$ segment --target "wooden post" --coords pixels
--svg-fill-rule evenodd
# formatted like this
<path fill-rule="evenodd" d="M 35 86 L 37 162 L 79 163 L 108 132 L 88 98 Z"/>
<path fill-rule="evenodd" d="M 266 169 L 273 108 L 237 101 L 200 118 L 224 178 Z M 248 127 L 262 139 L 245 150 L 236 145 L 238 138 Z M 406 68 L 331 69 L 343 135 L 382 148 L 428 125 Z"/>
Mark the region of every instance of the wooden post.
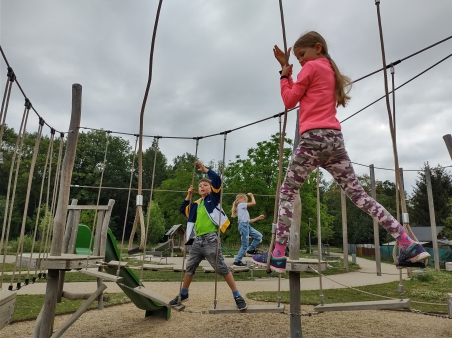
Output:
<path fill-rule="evenodd" d="M 74 253 L 72 252 L 68 252 L 69 242 L 71 238 L 71 234 L 73 230 L 74 224 L 74 211 L 76 210 L 69 210 L 67 217 L 66 225 L 63 240 L 62 249 L 62 253 Z M 71 201 L 71 205 L 76 205 L 78 202 L 78 200 L 74 199 Z"/>
<path fill-rule="evenodd" d="M 430 169 L 428 164 L 425 169 L 425 176 L 426 180 L 427 190 L 429 209 L 431 228 L 432 239 L 434 255 L 434 261 L 435 269 L 438 273 L 440 271 L 439 260 L 439 256 L 437 238 L 436 226 L 435 213 L 433 197 L 431 180 Z"/>
<path fill-rule="evenodd" d="M 446 144 L 446 146 L 450 155 L 450 156 L 452 160 L 452 138 L 451 134 L 447 134 L 443 136 L 443 138 Z"/>
<path fill-rule="evenodd" d="M 348 252 L 348 235 L 347 224 L 346 203 L 346 196 L 345 192 L 342 188 L 341 191 L 341 201 L 342 221 L 343 243 L 343 253 L 344 267 L 346 271 L 349 271 Z"/>
<path fill-rule="evenodd" d="M 452 318 L 452 293 L 448 293 L 447 296 L 448 312 L 449 318 Z"/>
<path fill-rule="evenodd" d="M 60 256 L 62 249 L 64 229 L 67 213 L 69 199 L 70 187 L 77 143 L 81 116 L 82 86 L 78 84 L 72 84 L 72 110 L 65 156 L 63 162 L 61 172 L 57 209 L 55 213 L 52 246 L 50 252 L 50 256 Z M 46 294 L 43 309 L 42 321 L 39 333 L 39 338 L 47 338 L 51 336 L 54 321 L 56 304 L 59 288 L 59 270 L 53 269 L 48 269 L 48 279 L 46 289 Z"/>
<path fill-rule="evenodd" d="M 300 285 L 300 273 L 297 271 L 289 271 L 290 301 L 290 313 L 294 314 L 296 315 L 290 316 L 290 338 L 298 337 L 302 337 L 301 319 L 300 312 L 301 314 L 300 293 L 301 288 Z M 302 212 L 300 195 L 296 194 L 294 201 L 294 206 L 291 226 L 289 248 L 289 259 L 294 260 L 300 260 L 300 230 L 301 216 Z"/>
<path fill-rule="evenodd" d="M 318 167 L 317 169 L 317 234 L 318 242 L 317 240 L 318 248 L 318 253 L 319 261 L 323 260 L 322 259 L 322 247 L 321 228 L 321 223 L 320 202 L 320 187 L 319 189 L 320 181 L 320 172 Z"/>
<path fill-rule="evenodd" d="M 374 219 L 373 220 L 374 239 L 375 251 L 375 256 L 376 264 L 377 276 L 381 276 L 381 256 L 380 249 L 379 230 L 379 226 L 378 222 Z M 371 191 L 371 196 L 375 201 L 376 199 L 376 185 L 375 178 L 374 165 L 370 163 L 369 169 L 370 169 Z"/>

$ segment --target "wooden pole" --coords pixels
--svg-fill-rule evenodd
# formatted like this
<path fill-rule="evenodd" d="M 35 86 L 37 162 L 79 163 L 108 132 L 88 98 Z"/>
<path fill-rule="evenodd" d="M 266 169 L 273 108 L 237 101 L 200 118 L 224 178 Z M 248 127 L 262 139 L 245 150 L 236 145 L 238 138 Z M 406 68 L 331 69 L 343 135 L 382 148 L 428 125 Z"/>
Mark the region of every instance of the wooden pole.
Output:
<path fill-rule="evenodd" d="M 346 195 L 345 191 L 341 188 L 341 203 L 342 221 L 343 243 L 343 253 L 344 267 L 346 271 L 349 271 L 348 252 L 348 235 L 347 224 L 346 203 Z"/>
<path fill-rule="evenodd" d="M 375 251 L 375 256 L 376 264 L 377 276 L 381 276 L 381 258 L 380 249 L 379 230 L 379 226 L 378 222 L 374 219 L 373 220 L 374 239 Z M 369 169 L 370 169 L 371 191 L 371 196 L 375 201 L 376 199 L 376 185 L 375 178 L 374 165 L 370 163 Z"/>
<path fill-rule="evenodd" d="M 82 91 L 82 86 L 78 84 L 72 84 L 72 106 L 71 119 L 70 123 L 65 156 L 62 165 L 59 192 L 57 209 L 55 214 L 52 245 L 50 252 L 50 256 L 61 256 L 64 230 L 69 200 L 70 186 L 77 144 L 81 115 Z M 49 269 L 45 300 L 43 307 L 43 312 L 41 325 L 39 333 L 39 338 L 50 338 L 55 315 L 56 302 L 58 297 L 59 285 L 59 270 Z"/>
<path fill-rule="evenodd" d="M 451 134 L 447 134 L 443 136 L 443 138 L 446 144 L 446 146 L 450 155 L 450 156 L 452 160 L 452 138 Z"/>
<path fill-rule="evenodd" d="M 290 316 L 290 338 L 298 337 L 302 337 L 301 316 L 297 314 L 301 314 L 300 293 L 300 272 L 296 271 L 289 271 L 290 301 L 290 313 L 294 314 L 296 315 Z M 294 201 L 294 206 L 291 226 L 289 248 L 289 259 L 294 260 L 300 260 L 300 228 L 302 209 L 300 195 L 296 194 Z"/>
<path fill-rule="evenodd" d="M 431 228 L 432 240 L 434 255 L 434 261 L 435 269 L 438 273 L 440 271 L 439 260 L 439 256 L 437 238 L 436 226 L 435 213 L 432 189 L 430 170 L 428 164 L 425 169 L 425 176 L 426 180 L 427 190 L 429 209 Z"/>

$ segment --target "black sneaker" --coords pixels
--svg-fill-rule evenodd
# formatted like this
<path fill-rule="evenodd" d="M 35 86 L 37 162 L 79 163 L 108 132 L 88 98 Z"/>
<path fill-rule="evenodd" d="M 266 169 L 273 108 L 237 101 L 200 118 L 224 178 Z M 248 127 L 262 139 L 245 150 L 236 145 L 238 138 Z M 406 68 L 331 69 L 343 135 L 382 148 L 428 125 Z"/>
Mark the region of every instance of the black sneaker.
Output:
<path fill-rule="evenodd" d="M 237 261 L 239 262 L 234 262 L 233 265 L 233 267 L 244 267 L 248 266 L 241 261 Z"/>
<path fill-rule="evenodd" d="M 238 296 L 234 298 L 237 306 L 240 311 L 247 309 L 247 305 L 245 301 L 242 296 Z"/>
<path fill-rule="evenodd" d="M 257 254 L 258 254 L 262 253 L 256 250 L 249 250 L 247 251 L 246 252 L 246 256 L 248 257 L 252 257 Z"/>
<path fill-rule="evenodd" d="M 180 303 L 179 300 L 179 295 L 177 295 L 174 299 L 169 302 L 170 307 L 171 306 L 174 306 L 179 304 L 187 300 L 189 297 L 188 293 L 185 295 L 180 295 L 181 299 L 180 297 Z"/>

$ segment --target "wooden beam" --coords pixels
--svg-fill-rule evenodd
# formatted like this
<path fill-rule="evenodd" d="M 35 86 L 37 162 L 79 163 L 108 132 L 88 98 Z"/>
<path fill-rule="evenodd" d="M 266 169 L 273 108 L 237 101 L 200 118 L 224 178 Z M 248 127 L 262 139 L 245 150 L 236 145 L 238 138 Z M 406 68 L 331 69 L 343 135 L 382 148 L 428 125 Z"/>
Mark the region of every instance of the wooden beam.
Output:
<path fill-rule="evenodd" d="M 68 210 L 106 210 L 104 211 L 108 210 L 109 206 L 107 205 L 68 205 Z"/>
<path fill-rule="evenodd" d="M 64 298 L 71 300 L 87 300 L 93 294 L 89 293 L 73 293 L 65 291 L 63 291 L 61 296 Z M 110 300 L 110 296 L 106 295 L 103 295 L 103 299 L 105 302 L 109 302 Z"/>
<path fill-rule="evenodd" d="M 119 264 L 121 268 L 125 267 L 129 264 L 127 262 L 117 261 L 113 261 L 113 260 L 111 261 L 107 263 L 106 262 L 107 266 L 112 267 L 118 267 L 118 263 Z"/>
<path fill-rule="evenodd" d="M 214 308 L 209 309 L 209 314 L 214 314 L 237 313 L 280 313 L 284 312 L 285 306 L 280 304 L 279 308 L 276 304 L 274 305 L 248 305 L 247 309 L 243 310 L 239 310 L 236 306 L 218 306 Z"/>
<path fill-rule="evenodd" d="M 298 271 L 296 272 L 305 271 L 311 271 L 310 266 L 314 266 L 317 271 L 318 267 L 318 260 L 316 259 L 303 258 L 297 259 L 292 259 L 288 258 L 287 261 L 286 267 L 286 271 Z M 325 271 L 327 267 L 326 262 L 327 261 L 321 261 L 320 265 L 321 271 Z"/>
<path fill-rule="evenodd" d="M 50 337 L 52 338 L 56 338 L 61 337 L 68 328 L 87 310 L 88 310 L 90 306 L 102 293 L 107 287 L 103 283 L 82 305 L 57 331 L 55 331 L 54 334 Z"/>
<path fill-rule="evenodd" d="M 171 299 L 165 296 L 159 294 L 149 289 L 144 288 L 144 287 L 139 286 L 133 289 L 136 293 L 137 293 L 145 297 L 153 300 L 161 304 L 177 311 L 181 311 L 186 307 L 182 304 L 175 306 L 168 305 L 171 300 Z"/>
<path fill-rule="evenodd" d="M 95 270 L 91 270 L 83 269 L 78 271 L 87 275 L 94 276 L 94 277 L 106 279 L 117 283 L 122 281 L 124 277 L 120 277 L 106 273 Z"/>
<path fill-rule="evenodd" d="M 99 256 L 92 256 L 72 254 L 63 254 L 59 256 L 48 256 L 46 261 L 42 264 L 44 269 L 56 269 L 56 270 L 60 269 L 66 270 L 87 268 L 91 265 L 95 265 L 98 262 L 102 261 L 103 257 Z"/>
<path fill-rule="evenodd" d="M 372 301 L 360 302 L 338 303 L 319 305 L 315 307 L 315 311 L 319 312 L 334 311 L 347 311 L 370 310 L 398 309 L 403 308 L 409 308 L 411 301 L 410 299 L 396 299 L 392 300 Z"/>

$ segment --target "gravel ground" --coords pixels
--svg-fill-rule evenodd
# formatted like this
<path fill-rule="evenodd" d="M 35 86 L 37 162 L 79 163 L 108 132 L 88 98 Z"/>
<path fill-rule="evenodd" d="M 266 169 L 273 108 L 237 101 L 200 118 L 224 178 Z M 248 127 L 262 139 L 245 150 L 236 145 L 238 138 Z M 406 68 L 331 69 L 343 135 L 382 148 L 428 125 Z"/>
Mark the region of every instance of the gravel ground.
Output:
<path fill-rule="evenodd" d="M 132 303 L 106 308 L 102 311 L 92 310 L 85 313 L 65 332 L 64 337 L 129 337 L 214 337 L 290 337 L 290 317 L 286 314 L 236 314 L 214 315 L 200 313 L 213 307 L 214 283 L 193 282 L 190 289 L 190 299 L 185 303 L 187 312 L 172 311 L 171 319 L 167 321 L 161 318 L 144 318 L 144 311 L 138 309 Z M 302 318 L 302 331 L 304 337 L 406 337 L 439 338 L 452 336 L 452 320 L 412 313 L 392 311 L 350 311 L 344 312 L 325 313 Z M 0 337 L 31 337 L 34 329 L 34 320 L 10 324 L 1 331 Z M 152 283 L 153 290 L 171 298 L 176 295 L 180 283 Z M 230 291 L 224 281 L 219 281 L 217 295 L 218 305 L 234 305 Z M 237 284 L 242 295 L 260 289 L 257 282 L 241 282 Z M 55 330 L 71 316 L 65 315 L 55 317 Z M 313 307 L 303 305 L 302 312 L 314 312 Z M 264 304 L 257 302 L 247 299 L 248 304 Z M 288 304 L 285 311 L 288 312 Z"/>

